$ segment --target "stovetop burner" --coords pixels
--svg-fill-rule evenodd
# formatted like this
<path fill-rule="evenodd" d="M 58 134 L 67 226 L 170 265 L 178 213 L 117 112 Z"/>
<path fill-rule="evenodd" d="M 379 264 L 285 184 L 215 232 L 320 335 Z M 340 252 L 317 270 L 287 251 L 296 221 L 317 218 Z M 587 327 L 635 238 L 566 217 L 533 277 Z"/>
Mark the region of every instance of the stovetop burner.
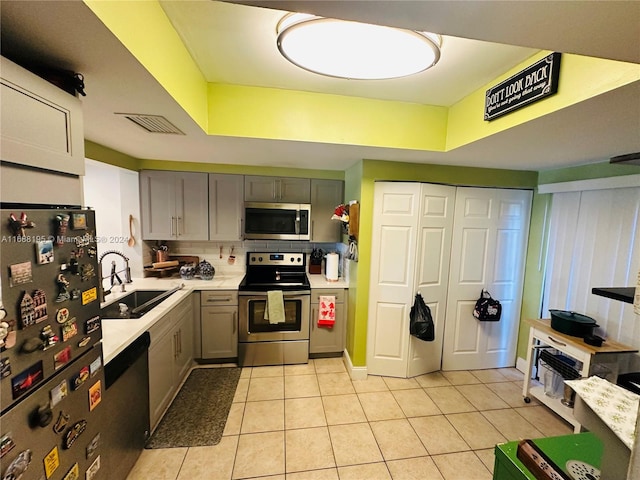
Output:
<path fill-rule="evenodd" d="M 296 290 L 310 290 L 310 285 L 306 273 L 306 255 L 302 253 L 247 252 L 246 274 L 239 286 L 240 291 Z"/>

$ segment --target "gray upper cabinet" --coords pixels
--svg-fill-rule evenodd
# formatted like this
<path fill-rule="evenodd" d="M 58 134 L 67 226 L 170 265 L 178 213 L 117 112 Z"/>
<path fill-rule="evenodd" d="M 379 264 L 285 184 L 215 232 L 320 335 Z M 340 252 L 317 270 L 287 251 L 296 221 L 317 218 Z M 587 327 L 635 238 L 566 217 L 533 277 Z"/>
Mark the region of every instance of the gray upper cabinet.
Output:
<path fill-rule="evenodd" d="M 209 174 L 209 240 L 230 241 L 242 240 L 242 226 L 244 198 L 244 177 L 241 175 L 223 174 Z"/>
<path fill-rule="evenodd" d="M 344 182 L 340 180 L 331 180 L 311 179 L 311 241 L 316 242 L 337 242 L 341 241 L 341 222 L 335 220 L 331 220 L 335 207 L 343 202 L 344 194 Z"/>
<path fill-rule="evenodd" d="M 0 73 L 1 120 L 2 128 L 0 134 L 0 152 L 2 161 L 76 175 L 84 175 L 84 145 L 82 105 L 80 100 L 1 56 Z"/>
<path fill-rule="evenodd" d="M 208 240 L 209 236 L 208 199 L 208 175 L 204 173 L 159 171 L 141 171 L 140 176 L 142 234 L 143 240 L 182 240 L 186 241 L 203 240 Z"/>
<path fill-rule="evenodd" d="M 259 176 L 245 176 L 244 200 L 248 202 L 311 203 L 311 193 L 310 180 L 306 178 L 274 177 Z"/>

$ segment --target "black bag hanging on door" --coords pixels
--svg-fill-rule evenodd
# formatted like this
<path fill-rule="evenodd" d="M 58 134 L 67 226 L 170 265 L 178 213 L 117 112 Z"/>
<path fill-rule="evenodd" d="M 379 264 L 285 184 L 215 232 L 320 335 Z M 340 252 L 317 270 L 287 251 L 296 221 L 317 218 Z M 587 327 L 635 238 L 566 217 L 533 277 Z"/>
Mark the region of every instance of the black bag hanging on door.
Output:
<path fill-rule="evenodd" d="M 476 302 L 473 312 L 474 317 L 481 321 L 499 321 L 501 317 L 501 313 L 502 307 L 499 301 L 492 298 L 489 292 L 483 289 L 480 297 Z"/>
<path fill-rule="evenodd" d="M 430 308 L 425 303 L 420 293 L 417 293 L 415 297 L 414 303 L 410 311 L 410 334 L 424 341 L 433 341 L 435 338 L 435 326 L 431 314 Z"/>

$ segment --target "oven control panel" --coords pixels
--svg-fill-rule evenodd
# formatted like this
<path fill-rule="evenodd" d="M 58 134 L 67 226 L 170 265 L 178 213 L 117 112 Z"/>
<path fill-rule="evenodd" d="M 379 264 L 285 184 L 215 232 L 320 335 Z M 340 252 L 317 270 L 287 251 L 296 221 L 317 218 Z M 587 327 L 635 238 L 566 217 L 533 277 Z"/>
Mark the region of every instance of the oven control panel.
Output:
<path fill-rule="evenodd" d="M 248 253 L 247 266 L 254 266 L 261 265 L 268 266 L 305 266 L 306 257 L 304 253 L 281 253 L 259 252 Z"/>

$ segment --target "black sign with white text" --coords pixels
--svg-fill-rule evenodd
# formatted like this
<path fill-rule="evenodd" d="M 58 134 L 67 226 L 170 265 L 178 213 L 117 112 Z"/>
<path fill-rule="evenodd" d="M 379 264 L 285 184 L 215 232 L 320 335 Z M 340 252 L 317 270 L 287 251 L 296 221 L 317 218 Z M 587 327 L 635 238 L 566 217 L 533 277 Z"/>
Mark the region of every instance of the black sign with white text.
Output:
<path fill-rule="evenodd" d="M 490 121 L 498 117 L 516 110 L 522 107 L 557 93 L 561 53 L 554 52 L 499 84 L 487 90 L 485 102 L 484 120 Z"/>

